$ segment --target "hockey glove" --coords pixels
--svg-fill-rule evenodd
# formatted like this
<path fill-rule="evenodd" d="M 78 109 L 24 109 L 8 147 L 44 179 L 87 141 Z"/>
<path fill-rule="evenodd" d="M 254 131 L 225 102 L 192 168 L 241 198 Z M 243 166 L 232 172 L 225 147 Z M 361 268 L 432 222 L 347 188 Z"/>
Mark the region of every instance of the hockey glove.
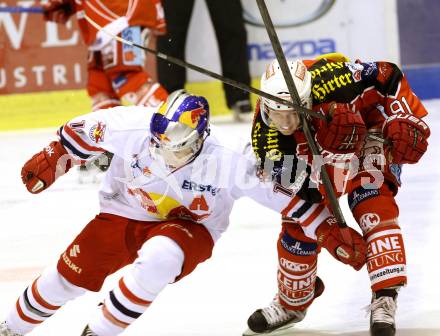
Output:
<path fill-rule="evenodd" d="M 366 127 L 362 118 L 358 113 L 354 113 L 342 104 L 333 103 L 330 107 L 329 114 L 332 119 L 328 123 L 324 122 L 320 123 L 317 129 L 316 136 L 317 140 L 321 146 L 325 149 L 335 153 L 341 153 L 346 154 L 356 152 L 360 147 L 367 133 Z"/>
<path fill-rule="evenodd" d="M 392 163 L 400 164 L 409 163 L 417 163 L 426 151 L 428 144 L 427 139 L 430 134 L 430 130 L 426 123 L 419 118 L 413 115 L 400 113 L 387 118 L 383 127 L 383 133 L 384 137 L 392 142 L 392 147 L 389 148 L 390 157 L 388 157 Z"/>
<path fill-rule="evenodd" d="M 72 159 L 59 141 L 53 141 L 43 150 L 35 155 L 24 164 L 21 173 L 22 180 L 29 192 L 36 194 L 46 189 L 60 176 L 67 172 L 72 167 Z"/>
<path fill-rule="evenodd" d="M 62 24 L 65 24 L 74 12 L 74 4 L 72 0 L 50 0 L 42 5 L 44 18 L 46 21 L 50 21 Z"/>
<path fill-rule="evenodd" d="M 343 238 L 339 227 L 335 224 L 330 225 L 327 220 L 325 221 L 319 225 L 316 231 L 318 244 L 328 250 L 332 256 L 343 263 L 351 266 L 356 270 L 360 270 L 366 262 L 367 248 L 362 236 L 358 232 L 351 228 L 347 228 L 353 242 L 352 246 L 347 245 Z"/>

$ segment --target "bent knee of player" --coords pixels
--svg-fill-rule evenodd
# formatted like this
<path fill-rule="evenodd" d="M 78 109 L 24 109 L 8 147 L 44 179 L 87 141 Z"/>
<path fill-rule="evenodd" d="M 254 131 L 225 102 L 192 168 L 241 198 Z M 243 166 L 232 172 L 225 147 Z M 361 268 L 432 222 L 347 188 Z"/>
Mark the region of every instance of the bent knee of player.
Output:
<path fill-rule="evenodd" d="M 73 284 L 68 281 L 60 274 L 55 266 L 45 270 L 41 276 L 37 280 L 37 286 L 39 294 L 48 302 L 54 305 L 60 306 L 66 303 L 66 302 L 84 294 L 87 290 L 83 288 L 77 286 Z"/>
<path fill-rule="evenodd" d="M 370 190 L 359 188 L 349 195 L 348 200 L 350 208 L 364 235 L 381 228 L 392 227 L 399 227 L 398 223 L 399 209 L 394 198 L 394 196 L 390 195 L 386 188 Z"/>
<path fill-rule="evenodd" d="M 178 277 L 182 270 L 184 262 L 184 252 L 176 242 L 170 238 L 163 236 L 155 236 L 147 241 L 141 248 L 138 253 L 139 255 L 134 264 L 132 275 L 135 280 L 142 289 L 147 292 L 153 294 L 157 294 L 168 284 L 174 281 Z"/>

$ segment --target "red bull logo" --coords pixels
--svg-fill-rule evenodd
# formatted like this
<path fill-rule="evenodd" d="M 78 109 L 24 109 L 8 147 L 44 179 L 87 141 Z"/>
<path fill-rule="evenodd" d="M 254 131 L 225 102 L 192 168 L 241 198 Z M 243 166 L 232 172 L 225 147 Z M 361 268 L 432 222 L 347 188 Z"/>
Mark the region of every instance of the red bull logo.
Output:
<path fill-rule="evenodd" d="M 187 208 L 178 201 L 166 195 L 152 192 L 148 192 L 140 188 L 133 189 L 129 188 L 127 190 L 128 194 L 137 198 L 141 205 L 148 213 L 148 214 L 160 219 L 184 219 L 199 222 L 210 216 L 210 213 L 201 214 L 197 214 Z M 202 208 L 197 210 L 203 210 Z"/>
<path fill-rule="evenodd" d="M 181 114 L 178 121 L 188 126 L 194 130 L 197 126 L 201 117 L 201 116 L 205 115 L 207 111 L 205 110 L 203 106 L 199 105 L 201 106 L 193 110 L 187 111 Z"/>
<path fill-rule="evenodd" d="M 143 190 L 139 188 L 133 189 L 128 188 L 127 190 L 128 194 L 132 195 L 133 196 L 137 196 L 139 199 L 142 207 L 148 211 L 148 212 L 153 214 L 157 214 L 160 212 L 159 211 L 154 201 L 149 194 Z"/>
<path fill-rule="evenodd" d="M 148 167 L 144 167 L 142 171 L 143 171 L 143 175 L 146 176 L 151 176 L 152 172 L 151 171 Z"/>
<path fill-rule="evenodd" d="M 99 123 L 95 125 L 90 129 L 89 134 L 90 139 L 96 143 L 98 143 L 104 141 L 104 136 L 106 128 L 106 126 L 104 123 L 100 122 L 97 122 Z"/>
<path fill-rule="evenodd" d="M 200 119 L 201 116 L 205 114 L 206 114 L 206 110 L 202 107 L 200 107 L 198 108 L 189 112 L 191 112 L 191 119 L 193 123 L 197 124 Z"/>

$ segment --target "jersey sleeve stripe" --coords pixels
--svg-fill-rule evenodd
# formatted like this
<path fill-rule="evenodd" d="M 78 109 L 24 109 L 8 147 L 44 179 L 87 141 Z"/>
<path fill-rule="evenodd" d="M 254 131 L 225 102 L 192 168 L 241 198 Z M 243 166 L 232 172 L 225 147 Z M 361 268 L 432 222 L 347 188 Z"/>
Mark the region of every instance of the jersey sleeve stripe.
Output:
<path fill-rule="evenodd" d="M 316 208 L 305 220 L 300 223 L 302 226 L 306 226 L 310 224 L 319 216 L 320 216 L 325 208 L 325 206 L 321 204 L 317 207 Z"/>
<path fill-rule="evenodd" d="M 61 137 L 65 143 L 67 143 L 77 151 L 85 155 L 89 155 L 90 156 L 99 154 L 102 152 L 88 151 L 86 150 L 80 146 L 61 128 L 60 127 L 59 135 L 60 139 Z"/>
<path fill-rule="evenodd" d="M 66 139 L 60 131 L 60 138 L 61 144 L 65 147 L 68 152 L 71 152 L 68 154 L 72 154 L 82 159 L 86 160 L 92 155 L 83 153 L 78 150 L 69 142 Z"/>
<path fill-rule="evenodd" d="M 285 217 L 289 217 L 289 213 L 298 203 L 302 204 L 305 203 L 300 197 L 296 196 L 292 198 L 292 199 L 289 203 L 286 208 L 282 210 L 281 214 Z"/>
<path fill-rule="evenodd" d="M 292 215 L 293 219 L 294 218 L 302 219 L 303 215 L 315 206 L 316 204 L 308 202 L 304 202 Z"/>
<path fill-rule="evenodd" d="M 75 131 L 71 129 L 68 125 L 64 125 L 61 130 L 61 131 L 65 131 L 65 132 L 73 141 L 77 143 L 79 147 L 81 147 L 87 151 L 92 152 L 103 152 L 106 151 L 99 147 L 95 147 L 90 145 L 86 142 L 79 136 L 75 132 Z"/>

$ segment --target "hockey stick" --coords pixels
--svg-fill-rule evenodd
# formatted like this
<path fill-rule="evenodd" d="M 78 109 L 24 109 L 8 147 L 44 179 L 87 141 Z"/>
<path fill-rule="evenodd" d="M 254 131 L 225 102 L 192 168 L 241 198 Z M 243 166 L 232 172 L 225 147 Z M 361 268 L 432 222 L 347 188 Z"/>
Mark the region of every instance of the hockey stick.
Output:
<path fill-rule="evenodd" d="M 4 6 L 0 6 L 0 13 L 4 12 L 7 13 L 27 13 L 40 14 L 44 13 L 44 11 L 42 7 L 14 7 Z"/>
<path fill-rule="evenodd" d="M 131 45 L 153 54 L 157 57 L 174 64 L 193 70 L 221 81 L 222 82 L 245 91 L 255 94 L 288 106 L 314 117 L 325 120 L 326 116 L 310 110 L 290 101 L 285 100 L 245 84 L 220 75 L 207 69 L 198 66 L 184 61 L 169 55 L 160 52 L 154 49 L 146 47 L 112 34 L 108 32 L 100 26 L 85 14 L 85 19 L 100 32 L 101 30 L 123 44 Z"/>
<path fill-rule="evenodd" d="M 99 31 L 101 30 L 121 43 L 131 45 L 153 54 L 157 57 L 169 62 L 185 68 L 187 68 L 203 74 L 227 84 L 247 92 L 256 94 L 257 95 L 275 101 L 279 103 L 293 108 L 298 111 L 323 120 L 327 120 L 327 117 L 310 109 L 304 107 L 300 105 L 295 101 L 291 101 L 285 100 L 240 82 L 228 78 L 204 68 L 198 66 L 184 61 L 169 55 L 160 52 L 154 49 L 146 47 L 124 39 L 108 32 L 89 17 L 85 15 L 86 20 Z M 367 136 L 375 140 L 384 143 L 388 141 L 374 135 L 370 134 Z"/>
<path fill-rule="evenodd" d="M 124 44 L 131 45 L 153 54 L 157 57 L 169 62 L 198 72 L 219 80 L 222 82 L 245 91 L 270 99 L 284 105 L 286 105 L 302 111 L 314 117 L 325 120 L 326 117 L 314 111 L 305 108 L 290 101 L 285 100 L 267 93 L 245 84 L 228 78 L 206 69 L 184 61 L 169 55 L 157 51 L 157 50 L 146 47 L 124 39 L 108 32 L 86 15 L 84 15 L 86 20 L 99 31 L 101 30 L 115 39 Z M 15 13 L 43 13 L 44 11 L 42 7 L 32 7 L 28 8 L 22 7 L 0 7 L 0 12 Z"/>
<path fill-rule="evenodd" d="M 287 62 L 267 8 L 264 0 L 257 0 L 258 7 L 264 23 L 274 51 L 275 53 L 284 77 L 292 99 L 296 104 L 300 104 L 301 101 L 288 66 Z M 325 165 L 321 165 L 321 174 L 325 190 L 330 202 L 331 207 L 341 231 L 344 239 L 350 246 L 354 244 L 348 231 L 348 227 L 344 218 L 327 171 Z M 302 123 L 304 133 L 313 155 L 315 156 L 320 154 L 310 129 L 306 116 L 303 111 L 299 111 L 300 118 Z"/>
<path fill-rule="evenodd" d="M 211 77 L 227 84 L 245 91 L 251 93 L 258 95 L 277 102 L 284 105 L 292 107 L 299 111 L 320 119 L 326 119 L 326 117 L 316 112 L 298 105 L 293 102 L 285 100 L 240 82 L 233 80 L 201 67 L 186 62 L 179 59 L 157 51 L 157 50 L 146 47 L 124 39 L 118 36 L 116 36 L 108 32 L 87 16 L 85 16 L 87 21 L 98 30 L 102 30 L 113 38 L 124 44 L 131 45 L 153 54 L 160 58 L 176 65 L 190 69 Z M 27 8 L 23 7 L 0 7 L 0 12 L 15 13 L 44 13 L 43 7 L 31 7 Z M 379 137 L 369 134 L 368 136 L 374 140 L 387 144 L 389 144 L 387 141 Z"/>

